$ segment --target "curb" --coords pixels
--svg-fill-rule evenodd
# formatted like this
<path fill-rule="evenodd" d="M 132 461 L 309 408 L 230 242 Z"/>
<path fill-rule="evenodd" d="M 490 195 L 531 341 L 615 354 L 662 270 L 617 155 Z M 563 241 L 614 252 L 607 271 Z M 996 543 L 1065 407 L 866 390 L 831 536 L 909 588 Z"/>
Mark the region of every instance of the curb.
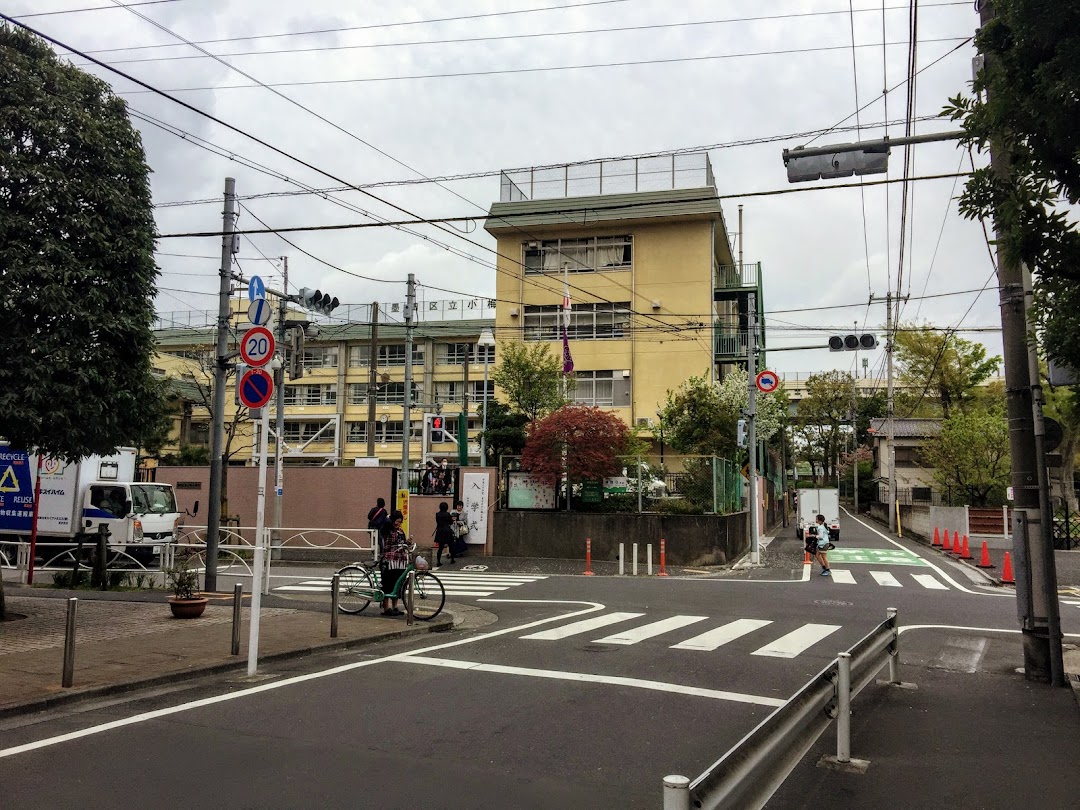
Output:
<path fill-rule="evenodd" d="M 236 661 L 199 667 L 175 673 L 72 691 L 7 706 L 0 708 L 0 720 L 34 711 L 42 711 L 84 702 L 96 698 L 119 694 L 241 670 L 246 670 L 247 664 L 246 658 L 238 657 Z M 407 627 L 373 636 L 347 640 L 336 640 L 258 657 L 259 664 L 267 664 L 337 650 L 345 650 L 385 641 L 427 633 L 446 632 L 453 628 L 453 618 L 449 620 L 414 628 Z"/>

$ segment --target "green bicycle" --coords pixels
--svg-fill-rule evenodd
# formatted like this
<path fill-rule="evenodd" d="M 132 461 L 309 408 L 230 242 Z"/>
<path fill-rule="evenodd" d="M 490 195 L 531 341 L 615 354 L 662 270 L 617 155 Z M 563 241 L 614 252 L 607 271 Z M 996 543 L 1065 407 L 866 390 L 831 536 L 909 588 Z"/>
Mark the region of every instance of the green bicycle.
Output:
<path fill-rule="evenodd" d="M 414 583 L 412 605 L 413 618 L 424 620 L 432 620 L 442 611 L 445 601 L 445 590 L 440 580 L 425 567 L 418 568 L 414 557 L 410 554 L 410 562 L 390 593 L 384 593 L 381 589 L 380 573 L 377 563 L 368 564 L 356 563 L 341 568 L 337 573 L 339 577 L 339 611 L 348 614 L 359 614 L 373 601 L 381 603 L 384 599 L 405 599 L 407 585 L 410 580 Z"/>

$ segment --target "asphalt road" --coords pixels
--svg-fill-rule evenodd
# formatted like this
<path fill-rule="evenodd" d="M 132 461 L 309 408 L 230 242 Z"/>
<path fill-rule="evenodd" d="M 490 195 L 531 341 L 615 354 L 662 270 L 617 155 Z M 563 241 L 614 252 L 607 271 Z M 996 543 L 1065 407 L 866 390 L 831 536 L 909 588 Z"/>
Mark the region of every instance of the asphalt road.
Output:
<path fill-rule="evenodd" d="M 1007 631 L 1016 630 L 1015 601 L 996 589 L 983 589 L 957 568 L 920 549 L 895 543 L 847 516 L 831 580 L 790 565 L 790 542 L 782 537 L 765 557 L 777 565 L 725 578 L 524 577 L 511 586 L 498 577 L 458 581 L 453 601 L 480 606 L 498 615 L 498 621 L 478 630 L 412 640 L 265 668 L 262 680 L 206 681 L 0 724 L 0 783 L 9 806 L 115 807 L 118 802 L 168 808 L 213 803 L 228 807 L 656 808 L 664 774 L 697 775 L 807 680 L 884 619 L 886 607 L 897 607 L 903 625 L 918 625 L 901 639 L 904 663 L 963 673 L 1010 670 L 1017 665 L 1019 641 Z M 1080 634 L 1080 608 L 1064 608 L 1063 631 Z M 316 590 L 292 592 L 301 598 L 325 598 Z M 319 579 L 307 570 L 290 583 Z"/>

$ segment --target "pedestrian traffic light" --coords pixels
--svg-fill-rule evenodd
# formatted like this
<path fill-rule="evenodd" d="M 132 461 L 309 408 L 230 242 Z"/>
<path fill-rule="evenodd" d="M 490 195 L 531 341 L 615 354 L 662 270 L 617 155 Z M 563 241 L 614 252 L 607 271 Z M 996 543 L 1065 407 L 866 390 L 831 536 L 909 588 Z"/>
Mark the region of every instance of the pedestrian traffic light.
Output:
<path fill-rule="evenodd" d="M 444 431 L 445 426 L 444 417 L 441 415 L 431 415 L 429 418 L 429 432 L 430 442 L 433 444 L 445 442 Z"/>
<path fill-rule="evenodd" d="M 830 351 L 836 352 L 841 351 L 871 350 L 878 348 L 878 341 L 875 335 L 871 334 L 864 334 L 860 335 L 850 334 L 845 335 L 834 335 L 830 337 L 828 342 Z"/>
<path fill-rule="evenodd" d="M 743 448 L 747 446 L 746 423 L 746 419 L 739 419 L 737 423 L 737 446 Z"/>
<path fill-rule="evenodd" d="M 340 303 L 338 297 L 332 297 L 328 294 L 324 294 L 319 290 L 304 287 L 299 290 L 299 303 L 304 307 L 310 310 L 326 315 L 330 315 L 332 311 L 338 307 Z"/>

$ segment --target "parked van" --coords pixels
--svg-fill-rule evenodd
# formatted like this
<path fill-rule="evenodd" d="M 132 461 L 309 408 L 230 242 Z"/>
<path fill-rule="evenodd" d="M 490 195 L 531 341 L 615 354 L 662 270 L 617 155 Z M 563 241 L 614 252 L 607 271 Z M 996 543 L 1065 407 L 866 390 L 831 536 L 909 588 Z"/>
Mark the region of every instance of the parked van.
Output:
<path fill-rule="evenodd" d="M 821 489 L 800 489 L 796 490 L 798 518 L 796 524 L 796 538 L 805 543 L 807 527 L 816 523 L 817 514 L 823 514 L 830 533 L 830 540 L 834 542 L 838 541 L 840 535 L 839 516 L 840 512 L 838 490 L 834 488 L 825 488 Z"/>

